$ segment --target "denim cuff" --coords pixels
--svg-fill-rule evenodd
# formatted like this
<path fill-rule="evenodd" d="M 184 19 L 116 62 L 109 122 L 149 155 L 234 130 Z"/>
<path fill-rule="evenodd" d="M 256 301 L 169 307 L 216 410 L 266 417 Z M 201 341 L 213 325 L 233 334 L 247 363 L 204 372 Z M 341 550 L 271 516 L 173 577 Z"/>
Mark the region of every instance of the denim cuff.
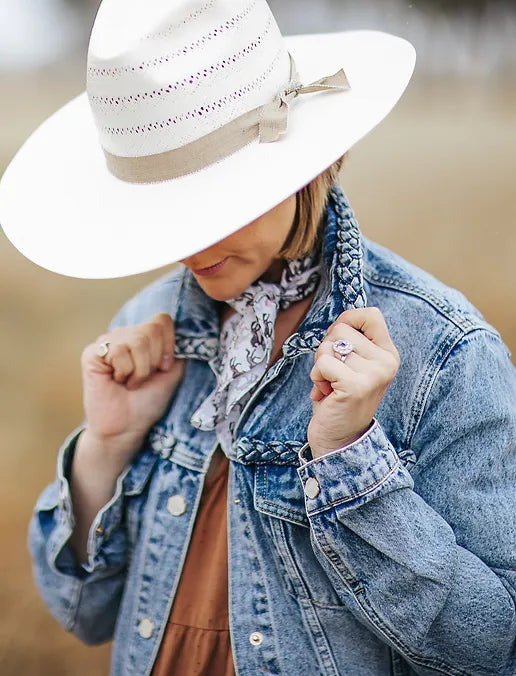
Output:
<path fill-rule="evenodd" d="M 72 553 L 66 546 L 75 526 L 69 478 L 77 441 L 81 433 L 85 428 L 84 424 L 71 433 L 64 442 L 59 452 L 57 462 L 57 476 L 58 498 L 54 515 L 56 527 L 49 539 L 48 546 L 49 563 L 57 572 L 72 573 L 73 570 L 77 571 L 77 564 Z M 94 572 L 99 567 L 109 566 L 109 548 L 105 545 L 119 528 L 121 522 L 123 509 L 123 483 L 129 467 L 118 477 L 114 495 L 106 505 L 97 513 L 90 528 L 87 546 L 88 560 L 82 563 L 80 567 L 86 573 Z M 119 547 L 115 543 L 114 550 L 118 551 Z"/>
<path fill-rule="evenodd" d="M 310 448 L 306 444 L 299 452 L 300 466 L 297 471 L 304 488 L 306 509 L 309 516 L 339 505 L 349 508 L 355 508 L 385 493 L 398 488 L 406 487 L 413 488 L 413 481 L 385 434 L 380 424 L 375 420 L 373 424 L 363 436 L 352 444 L 314 459 L 307 460 L 306 456 Z"/>

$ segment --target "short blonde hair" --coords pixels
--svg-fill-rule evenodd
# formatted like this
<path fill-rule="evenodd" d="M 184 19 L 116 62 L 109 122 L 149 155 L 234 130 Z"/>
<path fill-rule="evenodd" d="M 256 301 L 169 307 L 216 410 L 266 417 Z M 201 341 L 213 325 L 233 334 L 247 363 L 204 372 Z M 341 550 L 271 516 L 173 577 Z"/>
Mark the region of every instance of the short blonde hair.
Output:
<path fill-rule="evenodd" d="M 296 196 L 297 202 L 296 214 L 292 228 L 283 248 L 279 255 L 287 260 L 295 260 L 302 257 L 315 249 L 319 243 L 321 225 L 324 217 L 331 187 L 337 182 L 339 173 L 347 156 L 345 155 L 298 192 Z"/>

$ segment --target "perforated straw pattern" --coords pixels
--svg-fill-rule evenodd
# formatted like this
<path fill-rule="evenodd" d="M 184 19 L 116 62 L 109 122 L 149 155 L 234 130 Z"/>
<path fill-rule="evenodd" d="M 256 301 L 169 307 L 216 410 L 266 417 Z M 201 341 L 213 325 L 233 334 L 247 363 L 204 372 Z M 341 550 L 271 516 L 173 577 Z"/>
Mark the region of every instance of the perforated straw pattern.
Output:
<path fill-rule="evenodd" d="M 186 0 L 174 3 L 171 10 L 169 0 L 153 0 L 163 5 L 162 12 L 156 12 L 156 27 L 147 26 L 143 40 L 134 35 L 117 37 L 116 55 L 109 57 L 109 36 L 100 34 L 96 40 L 94 26 L 88 57 L 87 91 L 103 148 L 115 156 L 128 157 L 149 156 L 184 146 L 218 129 L 234 119 L 273 100 L 289 84 L 290 60 L 283 38 L 265 0 L 214 0 L 202 3 Z M 122 0 L 104 0 L 103 4 L 123 6 Z"/>
<path fill-rule="evenodd" d="M 103 128 L 103 132 L 107 134 L 121 135 L 130 134 L 139 134 L 151 131 L 160 127 L 175 125 L 188 120 L 198 120 L 199 117 L 220 113 L 223 108 L 227 108 L 232 103 L 252 92 L 264 82 L 276 65 L 279 58 L 284 54 L 281 50 L 275 57 L 272 63 L 261 75 L 252 82 L 220 99 L 211 103 L 207 103 L 199 108 L 191 110 L 181 115 L 166 120 L 151 122 L 145 125 L 139 125 L 135 127 L 118 128 L 108 127 Z"/>
<path fill-rule="evenodd" d="M 197 9 L 193 10 L 180 22 L 170 26 L 164 30 L 145 35 L 142 40 L 162 38 L 166 38 L 174 32 L 178 28 L 192 22 L 214 6 L 216 4 L 216 0 L 210 0 Z"/>
<path fill-rule="evenodd" d="M 240 13 L 232 17 L 212 30 L 187 45 L 175 50 L 175 51 L 144 61 L 131 65 L 120 68 L 116 67 L 110 68 L 102 68 L 88 67 L 88 74 L 91 76 L 97 76 L 101 77 L 108 76 L 119 76 L 124 73 L 135 72 L 159 66 L 181 56 L 200 49 L 209 41 L 214 40 L 223 35 L 224 32 L 236 27 L 251 11 L 256 5 L 258 0 L 254 0 L 248 7 Z M 151 35 L 147 36 L 146 39 L 154 39 L 165 35 L 172 36 L 174 31 L 172 27 L 161 34 Z M 189 22 L 186 20 L 180 25 L 175 28 L 179 28 Z"/>
<path fill-rule="evenodd" d="M 170 94 L 175 90 L 182 88 L 201 80 L 207 77 L 214 72 L 227 68 L 232 64 L 244 57 L 263 44 L 264 39 L 271 30 L 272 22 L 272 18 L 270 18 L 265 28 L 264 32 L 249 44 L 235 54 L 222 59 L 218 62 L 209 66 L 190 75 L 185 76 L 182 80 L 170 83 L 166 86 L 156 90 L 128 95 L 120 97 L 103 97 L 91 95 L 90 102 L 96 105 L 116 105 L 133 103 L 143 99 Z M 165 57 L 165 61 L 170 60 Z"/>

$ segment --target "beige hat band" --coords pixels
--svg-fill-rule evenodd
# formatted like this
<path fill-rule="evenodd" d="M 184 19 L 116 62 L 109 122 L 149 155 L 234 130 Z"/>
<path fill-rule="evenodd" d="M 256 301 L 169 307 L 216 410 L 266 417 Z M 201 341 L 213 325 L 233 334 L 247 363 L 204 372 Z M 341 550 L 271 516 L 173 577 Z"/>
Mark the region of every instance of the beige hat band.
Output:
<path fill-rule="evenodd" d="M 331 76 L 324 77 L 306 86 L 300 84 L 294 60 L 290 55 L 291 73 L 290 82 L 287 88 L 270 103 L 251 110 L 212 132 L 186 145 L 162 153 L 136 157 L 125 157 L 114 155 L 104 149 L 108 170 L 120 180 L 131 183 L 151 183 L 174 179 L 199 171 L 231 155 L 257 139 L 262 143 L 276 142 L 288 129 L 289 103 L 299 95 L 325 91 L 345 91 L 351 89 L 343 68 Z"/>
<path fill-rule="evenodd" d="M 108 169 L 115 176 L 123 181 L 131 183 L 151 183 L 175 179 L 198 171 L 217 162 L 234 153 L 255 140 L 259 135 L 260 107 L 228 123 L 222 127 L 199 139 L 179 148 L 153 155 L 138 157 L 124 157 L 113 155 L 104 149 Z"/>

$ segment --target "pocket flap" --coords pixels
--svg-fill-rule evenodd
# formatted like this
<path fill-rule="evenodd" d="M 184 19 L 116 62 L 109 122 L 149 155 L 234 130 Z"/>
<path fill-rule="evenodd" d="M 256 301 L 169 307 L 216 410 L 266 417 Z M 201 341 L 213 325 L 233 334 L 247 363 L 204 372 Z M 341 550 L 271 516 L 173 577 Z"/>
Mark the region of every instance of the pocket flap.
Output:
<path fill-rule="evenodd" d="M 285 466 L 275 465 L 263 465 L 255 467 L 254 484 L 254 505 L 257 510 L 265 514 L 301 525 L 309 527 L 309 522 L 306 512 L 303 487 L 296 468 L 290 465 Z"/>

